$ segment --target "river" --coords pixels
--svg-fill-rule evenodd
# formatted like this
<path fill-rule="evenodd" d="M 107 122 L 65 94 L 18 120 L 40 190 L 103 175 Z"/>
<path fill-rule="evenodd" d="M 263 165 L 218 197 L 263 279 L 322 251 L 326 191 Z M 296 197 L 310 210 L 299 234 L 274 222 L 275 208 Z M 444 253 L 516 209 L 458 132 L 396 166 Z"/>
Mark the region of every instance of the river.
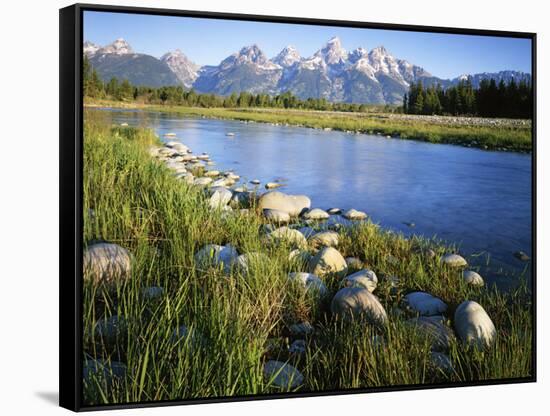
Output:
<path fill-rule="evenodd" d="M 173 133 L 197 154 L 207 152 L 215 162 L 217 170 L 234 170 L 244 180 L 258 179 L 263 183 L 277 181 L 284 183 L 283 192 L 309 195 L 313 207 L 327 209 L 331 207 L 353 208 L 367 212 L 372 220 L 386 228 L 401 232 L 406 235 L 417 234 L 436 237 L 459 246 L 462 255 L 478 255 L 473 261 L 481 270 L 488 283 L 496 283 L 502 290 L 515 286 L 520 275 L 530 275 L 527 265 L 514 257 L 513 253 L 521 249 L 530 256 L 532 250 L 531 185 L 532 155 L 515 153 L 488 151 L 457 146 L 387 138 L 379 136 L 257 123 L 186 117 L 168 113 L 120 110 L 110 110 L 114 122 L 153 128 L 164 141 L 164 133 Z M 234 133 L 234 137 L 225 136 L 229 132 Z"/>

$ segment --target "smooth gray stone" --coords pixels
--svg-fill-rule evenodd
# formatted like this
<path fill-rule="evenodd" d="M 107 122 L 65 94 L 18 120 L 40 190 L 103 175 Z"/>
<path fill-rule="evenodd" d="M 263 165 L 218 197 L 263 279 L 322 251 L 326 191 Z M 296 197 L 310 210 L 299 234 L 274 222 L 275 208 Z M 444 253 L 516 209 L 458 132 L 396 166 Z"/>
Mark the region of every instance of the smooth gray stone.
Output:
<path fill-rule="evenodd" d="M 447 312 L 447 305 L 442 300 L 426 292 L 413 292 L 408 294 L 404 297 L 403 302 L 406 308 L 417 314 L 426 316 L 437 315 Z"/>
<path fill-rule="evenodd" d="M 339 290 L 334 297 L 331 304 L 332 314 L 346 318 L 365 318 L 370 324 L 382 326 L 387 322 L 387 315 L 385 310 L 377 298 L 366 289 L 357 287 L 347 287 Z"/>
<path fill-rule="evenodd" d="M 83 257 L 83 274 L 84 280 L 92 281 L 101 284 L 111 284 L 127 280 L 131 274 L 131 257 L 128 251 L 124 248 L 116 244 L 106 243 L 97 243 L 89 246 L 84 250 Z"/>
<path fill-rule="evenodd" d="M 458 306 L 455 312 L 454 319 L 454 324 L 456 332 L 460 339 L 466 344 L 477 348 L 481 348 L 489 346 L 493 343 L 496 337 L 496 329 L 490 317 L 481 305 L 474 301 L 465 301 Z"/>
<path fill-rule="evenodd" d="M 267 382 L 274 386 L 281 388 L 293 389 L 304 383 L 304 377 L 296 368 L 289 364 L 279 361 L 271 360 L 264 363 L 264 376 Z"/>

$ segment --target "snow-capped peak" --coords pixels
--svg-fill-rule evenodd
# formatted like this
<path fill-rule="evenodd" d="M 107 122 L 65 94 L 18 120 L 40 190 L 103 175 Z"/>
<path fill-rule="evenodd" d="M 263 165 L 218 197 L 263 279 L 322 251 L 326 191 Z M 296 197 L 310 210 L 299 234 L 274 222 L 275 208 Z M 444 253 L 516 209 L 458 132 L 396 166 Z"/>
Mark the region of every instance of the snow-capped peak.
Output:
<path fill-rule="evenodd" d="M 342 47 L 340 39 L 337 37 L 332 37 L 321 50 L 317 51 L 315 55 L 323 58 L 325 62 L 329 65 L 340 64 L 345 63 L 347 57 L 347 53 Z"/>
<path fill-rule="evenodd" d="M 363 47 L 359 47 L 349 53 L 348 55 L 348 59 L 352 64 L 357 62 L 360 59 L 368 55 L 368 51 L 364 48 Z"/>
<path fill-rule="evenodd" d="M 130 45 L 123 38 L 119 38 L 112 43 L 96 51 L 98 52 L 96 53 L 107 54 L 124 55 L 129 54 L 133 54 L 133 51 Z"/>
<path fill-rule="evenodd" d="M 177 77 L 186 88 L 191 88 L 193 83 L 198 76 L 198 72 L 201 67 L 190 60 L 181 50 L 177 49 L 175 51 L 166 53 L 161 57 L 161 61 L 163 61 Z"/>
<path fill-rule="evenodd" d="M 293 46 L 289 45 L 282 50 L 276 57 L 272 59 L 272 62 L 279 65 L 283 67 L 290 67 L 295 63 L 300 61 L 301 57 L 297 49 Z"/>
<path fill-rule="evenodd" d="M 92 42 L 88 41 L 85 41 L 83 44 L 83 54 L 89 57 L 93 56 L 100 48 L 100 47 Z"/>
<path fill-rule="evenodd" d="M 255 44 L 244 47 L 221 62 L 220 68 L 224 69 L 234 65 L 251 64 L 262 70 L 269 70 L 280 69 L 280 66 L 270 61 L 259 47 Z"/>

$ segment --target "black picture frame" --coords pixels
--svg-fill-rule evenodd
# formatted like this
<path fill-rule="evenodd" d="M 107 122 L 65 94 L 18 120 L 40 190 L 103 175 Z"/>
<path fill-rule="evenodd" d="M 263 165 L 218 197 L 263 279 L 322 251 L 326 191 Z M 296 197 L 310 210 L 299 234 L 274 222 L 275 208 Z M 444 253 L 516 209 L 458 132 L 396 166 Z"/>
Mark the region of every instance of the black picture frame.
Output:
<path fill-rule="evenodd" d="M 60 202 L 59 311 L 59 405 L 74 411 L 84 411 L 191 404 L 306 397 L 411 390 L 537 382 L 536 322 L 537 293 L 536 240 L 536 207 L 537 203 L 536 182 L 537 152 L 536 148 L 537 118 L 536 95 L 537 87 L 536 64 L 536 33 L 441 27 L 289 17 L 208 12 L 87 4 L 76 4 L 59 10 L 60 55 L 59 92 L 60 163 L 59 168 Z M 83 107 L 82 86 L 83 11 L 90 11 L 171 16 L 310 25 L 427 32 L 531 39 L 531 69 L 533 90 L 532 101 L 533 111 L 532 128 L 533 150 L 531 154 L 532 170 L 532 289 L 533 301 L 532 376 L 523 378 L 475 381 L 466 383 L 406 385 L 347 390 L 223 397 L 198 399 L 147 402 L 94 406 L 84 406 L 82 402 L 82 274 L 83 225 L 82 204 L 82 171 Z"/>

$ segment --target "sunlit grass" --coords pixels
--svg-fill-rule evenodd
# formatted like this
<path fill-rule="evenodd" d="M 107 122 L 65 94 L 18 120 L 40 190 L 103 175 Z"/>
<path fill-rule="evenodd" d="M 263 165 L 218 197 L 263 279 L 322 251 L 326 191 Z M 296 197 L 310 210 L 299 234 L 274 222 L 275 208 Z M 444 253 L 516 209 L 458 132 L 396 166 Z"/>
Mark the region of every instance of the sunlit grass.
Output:
<path fill-rule="evenodd" d="M 301 271 L 296 261 L 289 261 L 289 246 L 266 244 L 260 231 L 263 219 L 252 210 L 250 215 L 229 215 L 209 209 L 202 191 L 175 178 L 166 167 L 149 156 L 147 148 L 158 140 L 150 130 L 125 127 L 110 127 L 98 112 L 87 112 L 84 142 L 84 242 L 104 240 L 126 247 L 133 255 L 132 278 L 109 291 L 85 282 L 83 312 L 84 352 L 87 357 L 124 362 L 128 370 L 124 380 L 108 386 L 100 379 L 96 385 L 85 385 L 84 396 L 86 404 L 95 404 L 259 394 L 282 391 L 268 385 L 261 370 L 266 359 L 289 361 L 306 377 L 299 391 L 314 391 L 396 385 L 502 379 L 530 376 L 532 335 L 530 295 L 524 285 L 505 295 L 492 288 L 472 288 L 463 283 L 460 272 L 440 265 L 438 257 L 449 249 L 435 241 L 405 237 L 381 229 L 371 222 L 365 222 L 347 232 L 341 229 L 339 250 L 345 256 L 357 256 L 379 276 L 379 285 L 375 292 L 389 314 L 389 325 L 383 329 L 377 329 L 360 322 L 344 322 L 334 319 L 330 313 L 330 299 L 339 287 L 339 281 L 329 277 L 324 280 L 330 292 L 326 300 L 305 294 L 288 282 L 289 271 Z M 498 330 L 497 342 L 485 352 L 469 351 L 456 342 L 451 345 L 450 354 L 455 370 L 451 375 L 436 371 L 430 365 L 430 350 L 425 339 L 411 331 L 397 309 L 403 295 L 412 290 L 426 290 L 449 303 L 450 319 L 457 305 L 465 299 L 475 300 L 484 306 Z M 252 265 L 247 275 L 233 269 L 229 274 L 221 268 L 202 268 L 195 264 L 194 254 L 206 243 L 231 244 L 241 253 L 260 252 L 269 259 Z M 287 327 L 305 319 L 316 327 L 315 333 L 307 338 L 307 352 L 303 357 L 289 354 L 287 347 L 294 340 Z M 99 319 L 116 315 L 124 318 L 126 323 L 115 343 L 105 343 L 93 330 Z M 146 300 L 141 293 L 147 286 L 162 286 L 165 293 L 157 300 Z M 191 335 L 175 344 L 172 333 L 183 324 Z M 433 260 L 422 254 L 428 246 L 437 253 Z M 382 347 L 371 341 L 376 334 L 384 340 Z M 397 287 L 390 285 L 390 276 L 400 277 Z"/>

